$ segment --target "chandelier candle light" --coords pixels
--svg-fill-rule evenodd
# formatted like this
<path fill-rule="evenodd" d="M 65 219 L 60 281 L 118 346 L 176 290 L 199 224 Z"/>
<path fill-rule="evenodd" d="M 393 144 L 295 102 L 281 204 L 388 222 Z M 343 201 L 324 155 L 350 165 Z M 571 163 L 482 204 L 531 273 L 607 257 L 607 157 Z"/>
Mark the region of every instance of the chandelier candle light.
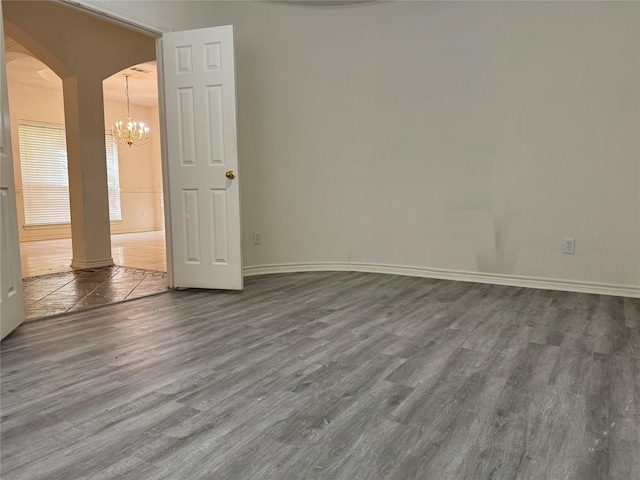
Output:
<path fill-rule="evenodd" d="M 125 92 L 127 103 L 127 119 L 126 123 L 121 120 L 112 125 L 112 134 L 117 144 L 127 144 L 130 148 L 133 144 L 137 146 L 144 145 L 147 141 L 149 128 L 145 126 L 142 122 L 137 122 L 133 121 L 130 112 L 128 78 L 132 75 L 128 74 L 124 74 L 126 83 Z"/>

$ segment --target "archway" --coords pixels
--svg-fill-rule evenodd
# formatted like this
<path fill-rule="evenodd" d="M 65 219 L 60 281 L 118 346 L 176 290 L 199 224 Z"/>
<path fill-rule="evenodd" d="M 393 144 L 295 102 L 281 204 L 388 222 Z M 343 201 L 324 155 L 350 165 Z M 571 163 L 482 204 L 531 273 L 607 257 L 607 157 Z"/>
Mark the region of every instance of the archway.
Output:
<path fill-rule="evenodd" d="M 102 99 L 102 80 L 125 66 L 155 58 L 155 44 L 153 38 L 107 23 L 53 2 L 32 2 L 27 6 L 14 2 L 6 2 L 3 6 L 5 14 L 5 31 L 16 40 L 14 47 L 51 67 L 41 69 L 43 74 L 57 77 L 64 91 L 63 122 L 55 121 L 65 125 L 69 174 L 69 191 L 71 211 L 71 230 L 73 242 L 71 265 L 75 269 L 99 268 L 113 264 L 111 252 L 107 178 L 105 161 L 105 122 Z M 34 3 L 41 15 L 33 16 Z M 77 38 L 87 39 L 81 44 L 74 42 Z M 136 48 L 122 48 L 132 42 Z M 49 226 L 49 236 L 57 228 Z M 86 55 L 86 49 L 90 49 L 94 55 Z M 110 53 L 113 47 L 117 55 Z"/>

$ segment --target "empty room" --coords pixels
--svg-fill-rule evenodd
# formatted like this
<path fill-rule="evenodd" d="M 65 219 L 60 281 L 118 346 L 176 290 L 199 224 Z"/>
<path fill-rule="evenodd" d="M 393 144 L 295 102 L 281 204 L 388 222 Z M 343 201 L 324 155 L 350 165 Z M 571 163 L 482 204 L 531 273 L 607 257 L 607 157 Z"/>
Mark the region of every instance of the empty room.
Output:
<path fill-rule="evenodd" d="M 84 191 L 89 199 L 71 212 L 74 270 L 114 264 L 110 241 L 102 81 L 131 65 L 157 60 L 159 145 L 168 290 L 155 296 L 25 321 L 18 242 L 25 228 L 17 206 L 9 118 L 6 89 L 5 57 L 2 62 L 0 322 L 1 331 L 0 468 L 2 479 L 533 479 L 640 479 L 640 2 L 286 1 L 146 1 L 88 0 L 23 2 L 2 0 L 3 31 L 59 75 L 63 86 L 70 191 Z M 98 56 L 87 48 L 91 42 L 105 47 Z M 84 17 L 71 28 L 63 19 Z"/>

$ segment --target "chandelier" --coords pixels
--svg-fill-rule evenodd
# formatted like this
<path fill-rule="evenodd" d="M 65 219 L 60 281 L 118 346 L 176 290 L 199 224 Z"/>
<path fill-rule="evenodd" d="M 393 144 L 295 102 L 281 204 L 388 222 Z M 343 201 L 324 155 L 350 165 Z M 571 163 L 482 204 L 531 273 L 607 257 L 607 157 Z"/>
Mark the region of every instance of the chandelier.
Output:
<path fill-rule="evenodd" d="M 112 125 L 112 131 L 113 137 L 117 144 L 127 144 L 130 148 L 133 144 L 137 146 L 144 145 L 147 141 L 149 128 L 141 122 L 133 121 L 130 112 L 129 90 L 128 83 L 128 78 L 132 75 L 128 74 L 125 74 L 125 92 L 127 107 L 127 122 L 119 121 Z"/>

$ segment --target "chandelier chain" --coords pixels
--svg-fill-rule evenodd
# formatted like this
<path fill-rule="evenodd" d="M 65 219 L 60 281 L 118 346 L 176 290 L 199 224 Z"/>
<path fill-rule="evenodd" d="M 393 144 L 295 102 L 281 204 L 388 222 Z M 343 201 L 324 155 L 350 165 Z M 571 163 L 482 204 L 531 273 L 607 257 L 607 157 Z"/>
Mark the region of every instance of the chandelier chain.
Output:
<path fill-rule="evenodd" d="M 130 117 L 130 109 L 129 90 L 128 79 L 130 75 L 126 74 L 125 77 L 126 86 L 125 87 L 125 93 L 127 104 L 127 116 Z"/>

